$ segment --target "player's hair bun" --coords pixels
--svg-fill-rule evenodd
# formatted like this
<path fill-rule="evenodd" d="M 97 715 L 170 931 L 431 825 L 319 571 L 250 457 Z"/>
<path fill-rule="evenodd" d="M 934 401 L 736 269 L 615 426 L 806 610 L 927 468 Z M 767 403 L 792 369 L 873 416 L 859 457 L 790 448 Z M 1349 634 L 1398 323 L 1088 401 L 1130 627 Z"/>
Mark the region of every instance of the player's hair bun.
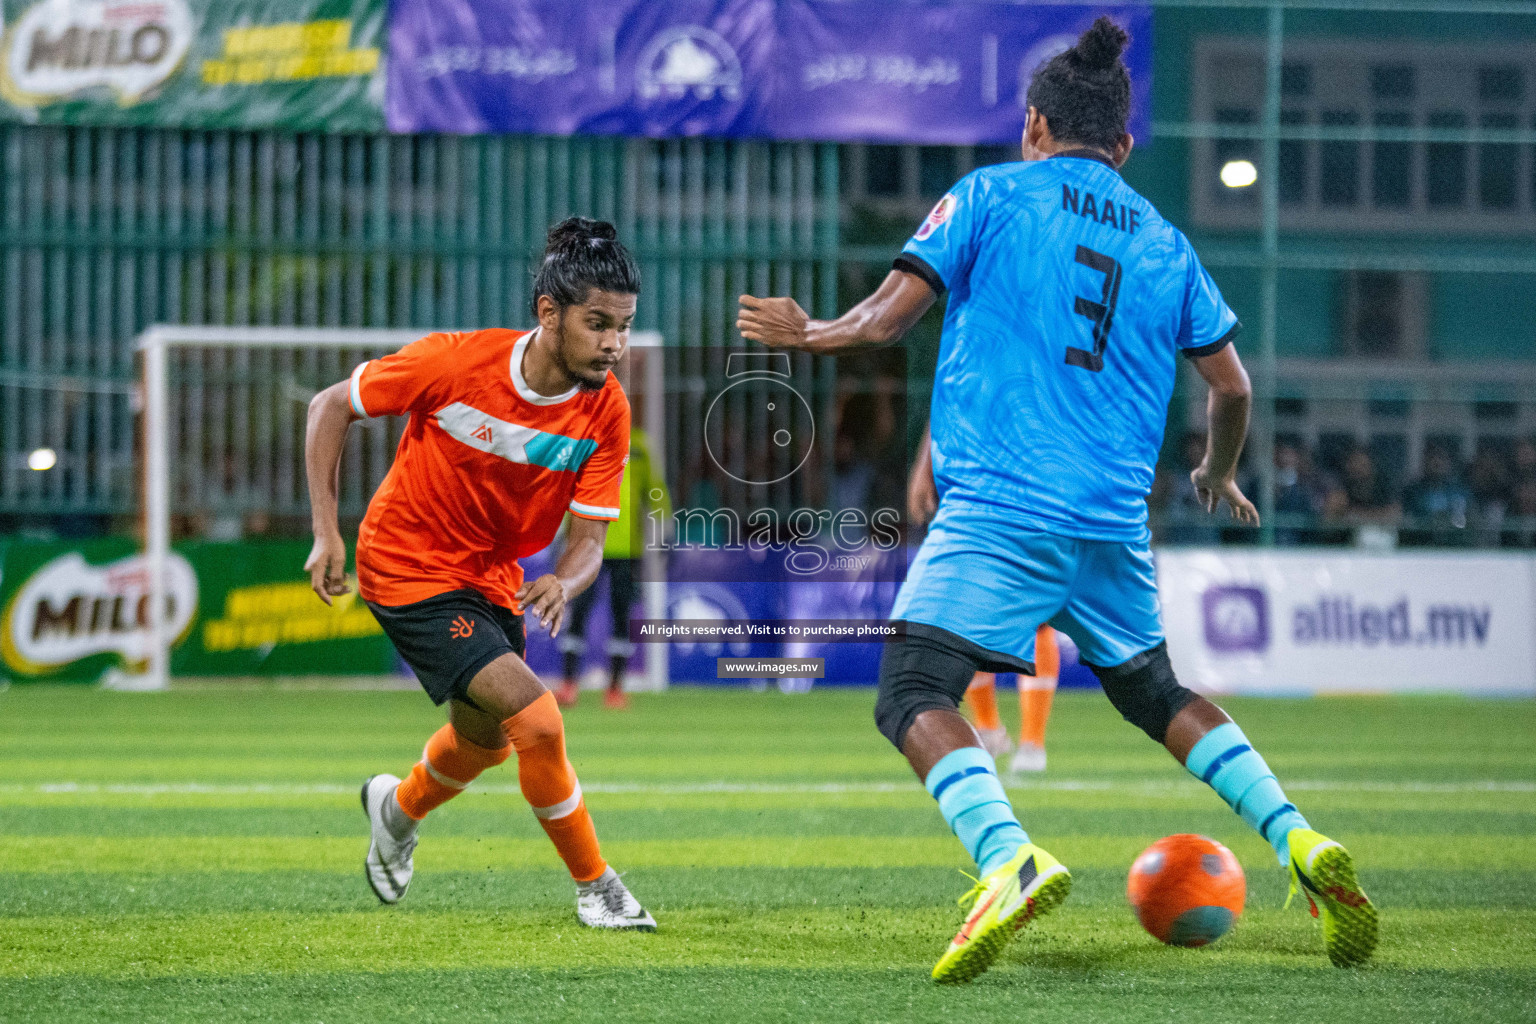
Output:
<path fill-rule="evenodd" d="M 1129 34 L 1107 16 L 1101 16 L 1082 34 L 1074 48 L 1078 60 L 1085 70 L 1102 71 L 1114 68 L 1129 41 Z"/>
<path fill-rule="evenodd" d="M 1027 104 L 1043 115 L 1056 142 L 1097 149 L 1107 153 L 1115 148 L 1126 133 L 1131 101 L 1130 75 L 1121 57 L 1130 39 L 1126 30 L 1106 16 L 1099 16 L 1072 47 L 1057 54 L 1035 70 L 1027 93 Z"/>
<path fill-rule="evenodd" d="M 563 249 L 589 244 L 594 240 L 617 241 L 617 232 L 615 226 L 608 222 L 582 217 L 570 217 L 553 226 L 548 232 L 546 242 L 546 252 L 552 254 Z"/>
<path fill-rule="evenodd" d="M 630 253 L 617 239 L 617 231 L 613 224 L 584 217 L 570 217 L 554 225 L 547 234 L 546 250 L 537 270 L 531 295 L 532 312 L 538 316 L 538 298 L 547 294 L 561 307 L 582 303 L 592 289 L 628 294 L 638 294 L 640 289 L 639 270 Z"/>

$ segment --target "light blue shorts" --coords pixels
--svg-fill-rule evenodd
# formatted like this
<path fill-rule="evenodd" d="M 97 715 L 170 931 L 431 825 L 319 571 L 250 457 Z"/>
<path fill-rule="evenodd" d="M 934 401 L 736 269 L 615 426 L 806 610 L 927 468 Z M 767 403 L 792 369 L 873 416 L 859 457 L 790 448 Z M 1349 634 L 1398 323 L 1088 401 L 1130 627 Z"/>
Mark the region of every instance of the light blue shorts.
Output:
<path fill-rule="evenodd" d="M 939 627 L 1001 657 L 998 661 L 1033 666 L 1035 630 L 1045 622 L 1067 634 L 1077 646 L 1083 663 L 1104 668 L 1117 666 L 1164 641 L 1153 559 L 1149 544 L 1077 539 L 969 515 L 946 515 L 941 511 L 924 541 L 897 596 L 890 618 Z"/>

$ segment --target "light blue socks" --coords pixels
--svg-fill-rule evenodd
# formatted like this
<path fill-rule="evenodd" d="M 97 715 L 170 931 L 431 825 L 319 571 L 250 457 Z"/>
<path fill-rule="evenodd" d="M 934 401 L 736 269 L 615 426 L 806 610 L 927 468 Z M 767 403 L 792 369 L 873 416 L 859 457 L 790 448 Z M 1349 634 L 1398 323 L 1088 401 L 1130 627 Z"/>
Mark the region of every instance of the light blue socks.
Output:
<path fill-rule="evenodd" d="M 1291 829 L 1310 827 L 1307 821 L 1288 800 L 1266 762 L 1251 746 L 1241 729 L 1234 723 L 1225 723 L 1211 730 L 1194 745 L 1186 760 L 1186 769 L 1214 789 L 1238 815 L 1274 847 L 1282 867 L 1288 863 L 1289 855 L 1287 836 Z"/>
<path fill-rule="evenodd" d="M 963 747 L 949 753 L 934 766 L 925 780 L 926 789 L 937 801 L 943 817 L 977 865 L 982 878 L 1005 864 L 1029 839 L 1016 817 L 995 771 L 993 759 L 980 747 Z"/>

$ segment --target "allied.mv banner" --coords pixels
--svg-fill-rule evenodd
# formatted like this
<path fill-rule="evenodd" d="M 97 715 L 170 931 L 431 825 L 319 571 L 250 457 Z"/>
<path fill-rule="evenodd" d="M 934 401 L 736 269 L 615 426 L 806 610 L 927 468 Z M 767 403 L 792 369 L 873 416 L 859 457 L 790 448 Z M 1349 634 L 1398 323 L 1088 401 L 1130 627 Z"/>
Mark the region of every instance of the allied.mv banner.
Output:
<path fill-rule="evenodd" d="M 1404 552 L 1385 554 L 1224 549 L 1166 549 L 1157 553 L 1158 587 L 1171 658 L 1182 681 L 1204 692 L 1270 694 L 1448 691 L 1479 694 L 1536 694 L 1536 559 L 1519 554 Z"/>

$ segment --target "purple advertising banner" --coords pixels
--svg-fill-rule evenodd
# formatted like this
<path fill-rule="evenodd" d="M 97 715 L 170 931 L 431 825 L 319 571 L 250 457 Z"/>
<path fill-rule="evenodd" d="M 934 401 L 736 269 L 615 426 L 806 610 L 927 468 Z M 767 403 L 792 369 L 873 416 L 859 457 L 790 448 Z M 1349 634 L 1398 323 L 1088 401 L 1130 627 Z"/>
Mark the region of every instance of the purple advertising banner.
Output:
<path fill-rule="evenodd" d="M 1133 35 L 1125 58 L 1133 79 L 1131 133 L 1144 141 L 1150 137 L 1151 12 L 1149 8 L 1089 6 L 1026 6 L 1007 3 L 892 3 L 887 0 L 803 1 L 780 4 L 778 49 L 775 60 L 771 136 L 837 140 L 867 140 L 942 145 L 1018 143 L 1026 114 L 1025 96 L 1033 69 L 1065 48 L 1100 14 L 1109 14 Z"/>
<path fill-rule="evenodd" d="M 1072 42 L 1100 13 L 1109 13 L 1133 35 L 1125 57 L 1133 78 L 1132 134 L 1149 138 L 1152 12 L 1148 7 L 1119 5 L 1041 6 L 993 2 L 949 3 L 878 0 L 500 0 L 392 0 L 385 109 L 391 132 L 587 134 L 887 141 L 930 144 L 1009 144 L 1018 141 L 1025 114 L 1024 97 L 1033 68 Z"/>

